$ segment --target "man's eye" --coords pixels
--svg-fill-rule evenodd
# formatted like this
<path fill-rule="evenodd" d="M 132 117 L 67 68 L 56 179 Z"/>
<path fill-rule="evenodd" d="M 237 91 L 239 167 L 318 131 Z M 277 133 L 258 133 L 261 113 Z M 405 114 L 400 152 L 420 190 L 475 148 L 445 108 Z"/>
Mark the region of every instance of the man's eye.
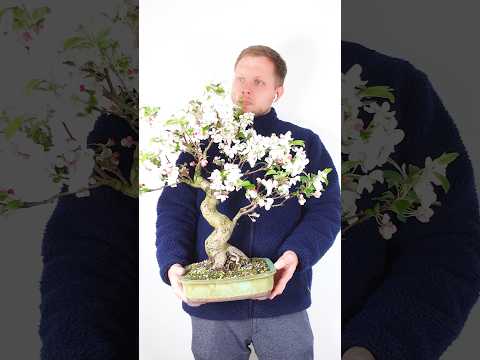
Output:
<path fill-rule="evenodd" d="M 263 81 L 256 79 L 255 80 L 255 85 L 262 85 L 265 83 Z"/>

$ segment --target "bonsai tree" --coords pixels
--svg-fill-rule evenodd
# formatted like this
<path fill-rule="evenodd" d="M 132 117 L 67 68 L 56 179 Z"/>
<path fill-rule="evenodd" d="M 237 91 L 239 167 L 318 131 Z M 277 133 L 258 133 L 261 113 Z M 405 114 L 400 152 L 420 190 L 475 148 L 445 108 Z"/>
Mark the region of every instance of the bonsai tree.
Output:
<path fill-rule="evenodd" d="M 310 196 L 320 197 L 328 182 L 327 175 L 333 169 L 327 168 L 315 174 L 309 174 L 304 171 L 308 161 L 302 140 L 293 139 L 290 132 L 268 136 L 259 135 L 252 127 L 254 114 L 242 112 L 241 107 L 233 104 L 221 84 L 209 84 L 202 95 L 190 101 L 184 109 L 162 123 L 153 120 L 158 116 L 158 108 L 144 107 L 141 115 L 155 130 L 150 132 L 159 135 L 153 138 L 146 149 L 141 149 L 141 167 L 140 186 L 142 191 L 148 191 L 166 186 L 174 187 L 181 182 L 205 192 L 205 198 L 201 204 L 201 214 L 214 229 L 205 242 L 205 249 L 208 256 L 207 265 L 212 269 L 223 269 L 229 263 L 239 264 L 249 259 L 240 249 L 228 243 L 237 223 L 241 217 L 248 216 L 253 223 L 260 215 L 255 211 L 262 207 L 267 211 L 275 207 L 282 206 L 286 201 L 296 199 L 302 206 Z M 248 204 L 239 209 L 235 216 L 231 219 L 219 211 L 217 207 L 235 191 L 243 191 Z"/>
<path fill-rule="evenodd" d="M 441 205 L 438 201 L 434 186 L 439 186 L 447 193 L 449 189 L 449 182 L 446 176 L 446 167 L 458 157 L 458 153 L 444 153 L 435 158 L 427 157 L 423 168 L 413 164 L 398 164 L 391 156 L 395 150 L 395 146 L 403 140 L 405 132 L 397 127 L 398 123 L 395 117 L 395 111 L 391 111 L 390 107 L 395 101 L 394 90 L 387 86 L 367 86 L 368 81 L 361 79 L 362 67 L 356 63 L 342 77 L 342 154 L 345 158 L 342 162 L 342 232 L 343 239 L 350 228 L 372 218 L 377 222 L 380 235 L 388 241 L 398 229 L 392 220 L 392 216 L 402 223 L 413 217 L 423 223 L 429 222 L 434 213 L 432 207 Z M 359 210 L 356 203 L 364 195 L 368 196 L 378 184 L 384 184 L 384 191 L 372 199 L 373 206 L 366 209 Z"/>
<path fill-rule="evenodd" d="M 33 162 L 36 168 L 42 169 L 42 173 L 34 174 L 40 178 L 47 176 L 53 190 L 41 191 L 44 195 L 33 200 L 20 189 L 14 176 L 8 183 L 0 183 L 0 215 L 7 215 L 17 210 L 51 203 L 64 196 L 74 195 L 78 197 L 89 196 L 89 190 L 102 186 L 108 186 L 133 198 L 138 198 L 138 77 L 138 68 L 135 62 L 135 54 L 128 54 L 129 47 L 112 35 L 113 30 L 128 32 L 121 40 L 129 39 L 127 35 L 131 34 L 135 47 L 138 35 L 138 6 L 126 0 L 113 14 L 102 13 L 102 29 L 92 29 L 81 25 L 60 44 L 59 54 L 62 65 L 53 81 L 43 73 L 25 84 L 26 95 L 48 95 L 48 103 L 44 113 L 29 113 L 0 109 L 0 156 L 16 162 L 19 168 L 30 168 Z M 4 35 L 16 34 L 19 42 L 27 50 L 27 56 L 34 56 L 36 49 L 34 41 L 42 34 L 51 11 L 49 7 L 44 6 L 31 9 L 22 5 L 0 8 L 0 26 Z M 114 139 L 113 134 L 107 134 L 105 141 L 87 144 L 86 135 L 72 130 L 71 125 L 81 123 L 88 129 L 100 116 L 111 116 L 117 121 L 126 123 L 132 135 Z M 120 170 L 121 152 L 132 151 L 133 159 L 125 174 Z M 73 109 L 67 113 L 58 111 L 66 106 Z"/>

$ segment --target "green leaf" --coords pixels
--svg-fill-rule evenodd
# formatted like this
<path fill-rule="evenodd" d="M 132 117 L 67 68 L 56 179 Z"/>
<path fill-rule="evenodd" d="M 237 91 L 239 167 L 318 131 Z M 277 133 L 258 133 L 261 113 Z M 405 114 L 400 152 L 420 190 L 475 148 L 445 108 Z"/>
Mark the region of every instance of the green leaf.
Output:
<path fill-rule="evenodd" d="M 20 208 L 23 204 L 23 202 L 15 199 L 16 200 L 12 200 L 8 202 L 7 201 L 6 207 L 7 205 L 7 209 L 12 210 Z"/>
<path fill-rule="evenodd" d="M 388 99 L 391 103 L 395 103 L 395 98 L 392 92 L 393 89 L 387 86 L 371 86 L 369 87 L 364 88 L 366 89 L 361 90 L 359 94 L 364 97 L 371 97 L 384 98 Z"/>
<path fill-rule="evenodd" d="M 394 199 L 395 198 L 394 194 L 390 191 L 387 191 L 378 197 L 376 197 L 372 198 L 372 200 L 389 201 Z"/>
<path fill-rule="evenodd" d="M 394 201 L 392 205 L 392 209 L 395 213 L 399 214 L 403 214 L 410 206 L 410 202 L 408 200 L 404 199 L 398 199 Z"/>
<path fill-rule="evenodd" d="M 5 9 L 0 9 L 0 23 L 1 21 L 1 20 L 4 14 L 6 13 L 7 9 L 8 8 L 3 8 Z"/>
<path fill-rule="evenodd" d="M 434 172 L 435 177 L 439 180 L 444 191 L 446 194 L 449 190 L 450 186 L 449 180 L 446 177 L 441 174 L 437 172 Z"/>
<path fill-rule="evenodd" d="M 26 86 L 26 91 L 27 95 L 29 95 L 33 92 L 32 91 L 41 89 L 41 85 L 46 82 L 45 80 L 37 79 L 33 79 L 29 81 Z"/>
<path fill-rule="evenodd" d="M 12 27 L 14 31 L 19 30 L 26 29 L 28 26 L 28 18 L 26 12 L 22 7 L 16 6 L 12 8 L 13 18 L 13 25 Z"/>
<path fill-rule="evenodd" d="M 420 201 L 415 191 L 412 190 L 411 189 L 405 197 L 405 199 L 409 200 L 411 203 L 418 202 Z"/>
<path fill-rule="evenodd" d="M 367 130 L 361 130 L 360 132 L 360 136 L 362 140 L 368 140 L 369 137 L 371 133 L 371 131 Z"/>
<path fill-rule="evenodd" d="M 300 146 L 304 146 L 305 144 L 304 140 L 296 139 L 291 141 L 290 142 L 291 145 Z"/>
<path fill-rule="evenodd" d="M 250 190 L 255 189 L 255 185 L 253 184 L 248 180 L 245 180 L 241 181 L 241 187 L 242 187 L 247 190 Z"/>
<path fill-rule="evenodd" d="M 6 199 L 9 195 L 7 192 L 0 192 L 0 201 L 2 201 Z"/>
<path fill-rule="evenodd" d="M 434 160 L 436 162 L 443 165 L 447 165 L 454 161 L 459 155 L 459 154 L 455 152 L 453 153 L 445 153 L 441 155 L 441 156 Z"/>
<path fill-rule="evenodd" d="M 392 187 L 396 186 L 401 183 L 403 179 L 401 175 L 401 174 L 396 171 L 390 170 L 384 170 L 383 172 L 384 178 L 388 185 L 388 187 Z"/>
<path fill-rule="evenodd" d="M 352 170 L 356 170 L 355 169 L 360 163 L 360 161 L 355 161 L 350 160 L 342 162 L 341 167 L 341 169 L 342 175 L 346 174 Z"/>
<path fill-rule="evenodd" d="M 46 6 L 35 9 L 32 13 L 32 18 L 34 23 L 43 18 L 46 14 L 50 13 L 50 8 Z"/>
<path fill-rule="evenodd" d="M 93 46 L 83 37 L 75 36 L 73 37 L 67 38 L 64 42 L 63 46 L 65 50 L 77 48 L 90 48 Z"/>
<path fill-rule="evenodd" d="M 421 169 L 418 167 L 414 165 L 410 165 L 412 164 L 408 165 L 408 174 L 410 175 L 414 175 L 418 173 Z"/>
<path fill-rule="evenodd" d="M 267 171 L 265 175 L 267 176 L 269 175 L 273 175 L 277 174 L 277 170 L 273 169 L 271 169 Z"/>
<path fill-rule="evenodd" d="M 4 130 L 5 136 L 7 140 L 11 139 L 15 134 L 21 127 L 23 122 L 23 118 L 21 117 L 16 117 L 16 118 L 9 122 L 7 126 Z"/>
<path fill-rule="evenodd" d="M 407 219 L 404 215 L 400 214 L 396 214 L 397 219 L 401 222 L 406 223 L 407 221 Z"/>
<path fill-rule="evenodd" d="M 221 85 L 220 83 L 216 84 L 213 83 L 206 86 L 206 91 L 209 92 L 213 92 L 219 95 L 221 95 L 225 93 L 225 91 Z"/>
<path fill-rule="evenodd" d="M 334 170 L 332 169 L 334 168 L 325 168 L 321 173 L 326 176 L 327 175 Z"/>
<path fill-rule="evenodd" d="M 170 119 L 164 122 L 166 126 L 177 125 L 184 126 L 188 124 L 187 120 L 183 119 Z"/>
<path fill-rule="evenodd" d="M 366 216 L 372 217 L 376 215 L 376 213 L 375 209 L 373 209 L 369 208 L 364 211 L 364 212 Z"/>

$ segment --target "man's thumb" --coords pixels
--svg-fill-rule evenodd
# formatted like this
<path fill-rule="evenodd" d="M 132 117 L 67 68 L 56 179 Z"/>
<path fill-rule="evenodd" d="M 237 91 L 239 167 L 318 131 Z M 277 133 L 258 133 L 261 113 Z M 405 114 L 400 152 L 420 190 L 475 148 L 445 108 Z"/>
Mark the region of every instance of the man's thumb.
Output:
<path fill-rule="evenodd" d="M 180 265 L 176 264 L 172 266 L 170 270 L 172 273 L 173 274 L 179 276 L 183 275 L 185 273 L 185 269 Z"/>

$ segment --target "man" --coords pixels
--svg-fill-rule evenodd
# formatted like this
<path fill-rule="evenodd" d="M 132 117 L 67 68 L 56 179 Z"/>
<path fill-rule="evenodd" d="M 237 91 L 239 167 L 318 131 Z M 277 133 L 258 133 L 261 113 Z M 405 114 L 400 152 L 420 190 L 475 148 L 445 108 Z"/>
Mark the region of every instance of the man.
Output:
<path fill-rule="evenodd" d="M 303 208 L 293 199 L 261 216 L 255 224 L 245 218 L 241 219 L 234 234 L 236 246 L 250 257 L 255 256 L 269 257 L 274 260 L 277 272 L 273 289 L 269 297 L 262 301 L 246 300 L 219 303 L 197 304 L 187 303 L 178 278 L 184 273 L 184 265 L 206 259 L 203 242 L 212 230 L 200 214 L 199 205 L 204 197 L 203 192 L 182 184 L 174 188 L 166 188 L 159 199 L 157 210 L 157 256 L 163 281 L 171 285 L 176 295 L 183 300 L 183 308 L 192 317 L 192 350 L 196 359 L 248 359 L 250 352 L 248 346 L 252 342 L 260 359 L 313 359 L 313 336 L 306 310 L 311 305 L 310 292 L 313 266 L 331 246 L 340 228 L 340 198 L 337 174 L 334 170 L 328 175 L 329 185 L 320 199 L 310 198 Z M 272 104 L 282 97 L 284 90 L 283 85 L 287 70 L 285 62 L 277 52 L 267 46 L 251 46 L 240 53 L 235 64 L 232 97 L 233 101 L 242 105 L 244 111 L 255 113 L 253 128 L 259 133 L 266 136 L 292 131 L 292 137 L 305 140 L 307 156 L 310 160 L 305 171 L 312 172 L 329 167 L 334 168 L 331 158 L 317 135 L 311 131 L 278 119 Z M 235 213 L 241 206 L 244 196 L 234 192 L 218 209 L 225 214 Z"/>

